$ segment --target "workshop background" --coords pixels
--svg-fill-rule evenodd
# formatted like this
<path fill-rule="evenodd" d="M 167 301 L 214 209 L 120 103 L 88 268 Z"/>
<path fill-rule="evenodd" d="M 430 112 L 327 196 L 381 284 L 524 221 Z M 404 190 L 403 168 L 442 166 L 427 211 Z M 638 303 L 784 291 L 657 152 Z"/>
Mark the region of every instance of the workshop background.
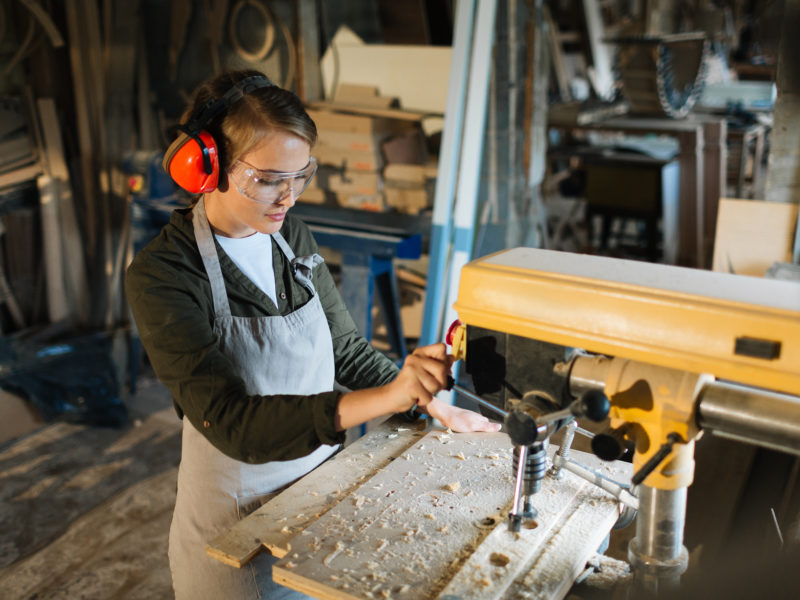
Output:
<path fill-rule="evenodd" d="M 747 275 L 798 278 L 800 175 L 800 53 L 800 0 L 408 0 L 174 0 L 0 0 L 0 412 L 0 598 L 163 598 L 171 594 L 166 548 L 181 436 L 168 394 L 152 375 L 125 302 L 121 276 L 132 257 L 166 223 L 170 211 L 191 201 L 160 169 L 161 156 L 194 86 L 223 69 L 252 66 L 298 94 L 319 126 L 318 175 L 293 210 L 311 225 L 360 329 L 376 346 L 399 361 L 416 345 L 444 339 L 456 288 L 452 276 L 466 260 L 501 249 L 525 246 L 620 257 Z M 798 504 L 797 461 L 789 455 L 711 439 L 698 458 L 698 476 L 690 492 L 685 543 L 693 557 L 718 557 L 729 545 L 748 544 L 754 553 L 794 542 Z M 461 2 L 470 2 L 472 18 L 457 22 Z M 723 579 L 709 559 L 707 581 Z M 575 597 L 594 597 L 599 591 L 575 588 Z"/>

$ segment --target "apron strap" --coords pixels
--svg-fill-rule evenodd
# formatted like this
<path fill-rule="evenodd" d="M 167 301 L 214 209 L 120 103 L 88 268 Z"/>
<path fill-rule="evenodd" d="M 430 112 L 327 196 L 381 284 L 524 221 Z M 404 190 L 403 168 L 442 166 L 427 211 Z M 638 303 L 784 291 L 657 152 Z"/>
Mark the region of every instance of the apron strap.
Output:
<path fill-rule="evenodd" d="M 232 316 L 220 264 L 213 237 L 204 207 L 204 201 L 202 196 L 193 209 L 193 226 L 197 245 L 211 285 L 213 303 L 216 317 L 227 317 Z"/>
<path fill-rule="evenodd" d="M 324 262 L 323 257 L 316 253 L 307 256 L 295 257 L 294 253 L 285 238 L 278 232 L 271 235 L 281 250 L 290 262 L 292 267 L 294 277 L 297 282 L 302 285 L 310 292 L 312 296 L 315 295 L 315 289 L 312 283 L 313 268 Z"/>

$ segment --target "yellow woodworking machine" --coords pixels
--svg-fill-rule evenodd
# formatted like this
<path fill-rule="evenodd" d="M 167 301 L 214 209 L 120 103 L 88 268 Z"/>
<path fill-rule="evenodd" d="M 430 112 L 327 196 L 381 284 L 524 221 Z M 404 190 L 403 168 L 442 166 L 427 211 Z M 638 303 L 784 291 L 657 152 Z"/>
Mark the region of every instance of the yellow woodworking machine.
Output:
<path fill-rule="evenodd" d="M 503 415 L 514 446 L 517 486 L 511 523 L 531 513 L 532 480 L 542 476 L 540 447 L 554 431 L 587 414 L 609 419 L 610 429 L 593 437 L 592 448 L 602 459 L 613 460 L 632 450 L 635 477 L 617 497 L 638 508 L 636 534 L 628 550 L 637 586 L 653 592 L 677 586 L 689 560 L 683 541 L 686 493 L 694 474 L 694 442 L 702 430 L 800 455 L 800 283 L 725 274 L 651 263 L 518 247 L 475 260 L 463 267 L 455 309 L 461 322 L 449 334 L 455 357 L 463 360 L 477 399 Z"/>

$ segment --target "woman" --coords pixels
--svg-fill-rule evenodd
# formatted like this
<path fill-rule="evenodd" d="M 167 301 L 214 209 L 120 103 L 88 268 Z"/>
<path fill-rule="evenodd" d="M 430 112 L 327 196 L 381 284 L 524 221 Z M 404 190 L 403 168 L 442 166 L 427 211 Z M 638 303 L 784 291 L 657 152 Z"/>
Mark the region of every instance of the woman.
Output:
<path fill-rule="evenodd" d="M 253 70 L 221 74 L 200 87 L 180 129 L 181 135 L 165 154 L 165 168 L 181 186 L 200 195 L 192 209 L 176 210 L 158 237 L 138 253 L 126 274 L 126 292 L 142 342 L 157 375 L 169 389 L 184 425 L 176 504 L 170 534 L 170 565 L 177 599 L 281 597 L 292 592 L 271 583 L 271 556 L 262 556 L 240 571 L 205 556 L 204 545 L 262 502 L 265 496 L 288 485 L 330 457 L 343 443 L 346 429 L 379 417 L 418 408 L 457 431 L 495 431 L 500 427 L 478 414 L 443 403 L 433 397 L 446 385 L 452 359 L 442 344 L 417 348 L 399 369 L 359 336 L 307 227 L 287 213 L 317 169 L 311 153 L 317 131 L 298 98 Z M 334 391 L 334 380 L 352 392 Z"/>

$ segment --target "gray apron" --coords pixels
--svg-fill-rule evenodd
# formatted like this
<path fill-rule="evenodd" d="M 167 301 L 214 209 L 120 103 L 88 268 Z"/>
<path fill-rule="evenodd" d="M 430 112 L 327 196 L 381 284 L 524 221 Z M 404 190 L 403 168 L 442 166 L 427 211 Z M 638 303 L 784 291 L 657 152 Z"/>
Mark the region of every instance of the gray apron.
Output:
<path fill-rule="evenodd" d="M 334 453 L 339 447 L 324 445 L 300 459 L 259 464 L 249 464 L 232 459 L 218 450 L 183 417 L 182 456 L 178 474 L 177 496 L 169 538 L 169 559 L 176 599 L 208 599 L 303 598 L 307 597 L 271 582 L 271 566 L 277 560 L 264 551 L 240 570 L 206 556 L 205 545 L 263 503 L 268 495 L 284 487 L 310 471 Z M 211 284 L 215 313 L 214 332 L 218 335 L 220 349 L 236 366 L 247 387 L 247 394 L 313 394 L 334 389 L 334 362 L 331 336 L 326 317 L 311 281 L 311 268 L 323 260 L 318 255 L 296 258 L 279 232 L 272 235 L 293 266 L 295 279 L 311 292 L 312 298 L 306 305 L 286 316 L 232 317 L 214 241 L 201 198 L 193 210 L 193 224 L 198 247 Z"/>

